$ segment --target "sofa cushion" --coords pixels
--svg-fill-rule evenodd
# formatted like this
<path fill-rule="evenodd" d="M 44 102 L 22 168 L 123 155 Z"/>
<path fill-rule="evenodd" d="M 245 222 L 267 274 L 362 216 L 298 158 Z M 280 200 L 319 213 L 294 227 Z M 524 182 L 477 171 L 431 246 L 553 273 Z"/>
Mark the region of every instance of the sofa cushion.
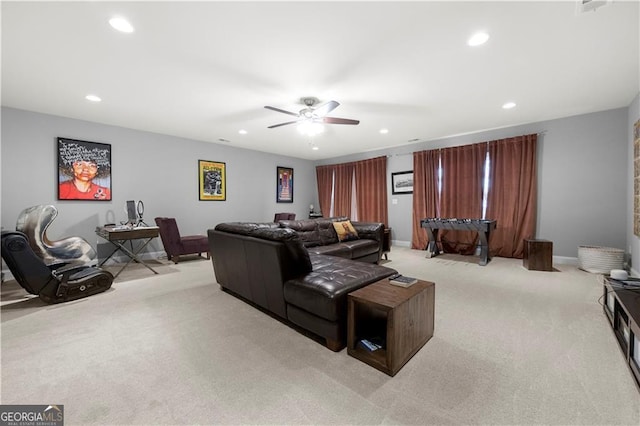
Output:
<path fill-rule="evenodd" d="M 377 241 L 366 239 L 360 239 L 358 240 L 346 241 L 338 244 L 341 246 L 344 246 L 351 254 L 351 259 L 356 259 L 372 254 L 379 252 L 379 244 Z"/>
<path fill-rule="evenodd" d="M 350 248 L 348 246 L 338 243 L 333 244 L 311 247 L 307 248 L 308 251 L 313 254 L 318 254 L 336 256 L 344 258 L 351 259 L 352 255 Z"/>
<path fill-rule="evenodd" d="M 235 234 L 246 235 L 250 235 L 251 232 L 257 229 L 264 228 L 278 228 L 278 224 L 274 223 L 264 223 L 242 222 L 228 222 L 219 224 L 214 228 L 217 230 L 231 233 Z"/>
<path fill-rule="evenodd" d="M 338 240 L 341 242 L 353 240 L 357 240 L 359 238 L 357 232 L 349 220 L 346 221 L 339 221 L 333 222 L 333 226 L 337 234 Z"/>
<path fill-rule="evenodd" d="M 322 318 L 332 321 L 338 321 L 346 318 L 347 308 L 347 294 L 357 289 L 394 274 L 395 270 L 383 266 L 357 262 L 333 256 L 316 255 L 312 254 L 310 259 L 314 270 L 303 276 L 284 282 L 284 297 L 286 302 Z"/>
<path fill-rule="evenodd" d="M 278 222 L 280 227 L 292 229 L 297 232 L 303 245 L 306 247 L 310 247 L 317 246 L 322 244 L 317 225 L 315 220 L 282 220 Z"/>
<path fill-rule="evenodd" d="M 316 219 L 315 221 L 317 225 L 320 239 L 322 245 L 334 244 L 338 242 L 338 237 L 336 232 L 333 226 L 333 220 L 330 218 L 323 218 L 321 219 Z"/>

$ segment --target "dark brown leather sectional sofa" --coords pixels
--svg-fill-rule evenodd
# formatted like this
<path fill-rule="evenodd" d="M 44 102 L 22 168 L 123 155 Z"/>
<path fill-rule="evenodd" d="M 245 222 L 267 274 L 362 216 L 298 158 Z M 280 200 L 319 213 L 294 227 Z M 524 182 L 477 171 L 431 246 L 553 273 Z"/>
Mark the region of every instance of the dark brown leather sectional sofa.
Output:
<path fill-rule="evenodd" d="M 343 218 L 295 221 L 282 221 L 278 223 L 223 223 L 207 231 L 216 280 L 224 290 L 240 297 L 288 322 L 292 323 L 325 339 L 328 348 L 338 352 L 346 345 L 347 293 L 397 273 L 393 269 L 377 265 L 381 253 L 384 228 L 382 224 L 352 222 L 358 232 L 359 240 L 338 243 L 329 232 L 333 229 L 332 222 Z"/>

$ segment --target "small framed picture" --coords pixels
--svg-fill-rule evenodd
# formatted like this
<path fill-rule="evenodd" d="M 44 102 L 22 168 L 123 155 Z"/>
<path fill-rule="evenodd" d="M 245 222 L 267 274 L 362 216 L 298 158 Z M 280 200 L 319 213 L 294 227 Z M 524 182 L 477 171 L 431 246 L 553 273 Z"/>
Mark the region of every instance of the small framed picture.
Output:
<path fill-rule="evenodd" d="M 107 201 L 111 201 L 111 145 L 107 144 L 62 138 L 57 138 L 57 146 L 58 200 Z"/>
<path fill-rule="evenodd" d="M 198 162 L 199 188 L 199 201 L 226 201 L 226 164 L 223 162 L 200 160 Z"/>
<path fill-rule="evenodd" d="M 413 171 L 404 171 L 402 172 L 396 172 L 392 173 L 392 194 L 413 194 Z"/>
<path fill-rule="evenodd" d="M 293 203 L 294 178 L 294 172 L 293 168 L 283 167 L 277 166 L 277 195 L 276 199 L 277 203 Z"/>

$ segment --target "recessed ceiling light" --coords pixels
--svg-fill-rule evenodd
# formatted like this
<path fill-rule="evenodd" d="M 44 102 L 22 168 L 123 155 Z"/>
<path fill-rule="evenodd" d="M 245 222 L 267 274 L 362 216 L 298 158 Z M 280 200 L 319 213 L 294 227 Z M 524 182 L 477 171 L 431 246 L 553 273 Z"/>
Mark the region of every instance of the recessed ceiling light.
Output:
<path fill-rule="evenodd" d="M 242 129 L 237 133 L 244 135 L 248 134 L 247 133 L 247 131 L 243 129 Z"/>
<path fill-rule="evenodd" d="M 102 99 L 96 95 L 90 94 L 84 98 L 92 102 L 101 102 Z"/>
<path fill-rule="evenodd" d="M 379 130 L 379 133 L 382 134 L 388 134 L 389 130 L 385 128 L 383 128 Z"/>
<path fill-rule="evenodd" d="M 109 20 L 109 24 L 115 29 L 121 32 L 128 33 L 132 33 L 134 30 L 133 26 L 125 19 L 121 17 L 114 17 Z"/>
<path fill-rule="evenodd" d="M 316 146 L 314 146 L 313 145 L 312 150 L 318 150 L 320 149 Z"/>
<path fill-rule="evenodd" d="M 510 109 L 515 107 L 516 105 L 516 103 L 512 102 L 508 102 L 504 104 L 503 104 L 502 108 L 505 109 Z"/>
<path fill-rule="evenodd" d="M 486 43 L 489 38 L 489 35 L 483 32 L 478 32 L 468 39 L 467 44 L 470 46 L 478 46 L 483 44 Z"/>

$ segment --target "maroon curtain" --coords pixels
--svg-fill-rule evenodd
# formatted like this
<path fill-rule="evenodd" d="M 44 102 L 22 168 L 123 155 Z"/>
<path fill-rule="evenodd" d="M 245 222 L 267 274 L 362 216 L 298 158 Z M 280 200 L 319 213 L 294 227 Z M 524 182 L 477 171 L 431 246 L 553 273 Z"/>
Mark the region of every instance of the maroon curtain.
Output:
<path fill-rule="evenodd" d="M 430 150 L 428 151 L 414 152 L 413 157 L 414 186 L 413 189 L 413 212 L 412 235 L 411 248 L 424 250 L 428 242 L 427 231 L 421 227 L 420 221 L 425 218 L 440 217 L 439 210 L 438 175 L 440 154 L 438 150 Z"/>
<path fill-rule="evenodd" d="M 537 206 L 537 134 L 533 134 L 489 142 L 490 167 L 489 188 L 486 219 L 497 219 L 497 226 L 490 239 L 490 250 L 492 255 L 519 258 L 523 257 L 524 244 L 523 239 L 535 237 Z"/>
<path fill-rule="evenodd" d="M 362 161 L 355 162 L 355 177 L 357 212 L 359 221 L 374 222 L 380 222 L 388 226 L 387 191 L 387 180 L 386 176 L 387 164 L 387 157 L 384 156 Z"/>
<path fill-rule="evenodd" d="M 334 216 L 351 216 L 351 208 L 353 188 L 354 163 L 344 163 L 335 165 L 334 198 Z"/>
<path fill-rule="evenodd" d="M 316 166 L 318 198 L 320 211 L 322 212 L 325 217 L 329 217 L 331 213 L 331 204 L 333 187 L 334 165 L 327 166 Z"/>
<path fill-rule="evenodd" d="M 483 176 L 484 166 L 486 159 L 487 147 L 486 143 L 475 144 L 441 149 L 442 173 L 441 216 L 447 218 L 469 218 L 478 219 L 482 217 Z M 439 233 L 439 238 L 442 242 L 443 251 L 464 254 L 473 254 L 479 237 L 475 232 L 451 230 L 444 230 Z"/>

